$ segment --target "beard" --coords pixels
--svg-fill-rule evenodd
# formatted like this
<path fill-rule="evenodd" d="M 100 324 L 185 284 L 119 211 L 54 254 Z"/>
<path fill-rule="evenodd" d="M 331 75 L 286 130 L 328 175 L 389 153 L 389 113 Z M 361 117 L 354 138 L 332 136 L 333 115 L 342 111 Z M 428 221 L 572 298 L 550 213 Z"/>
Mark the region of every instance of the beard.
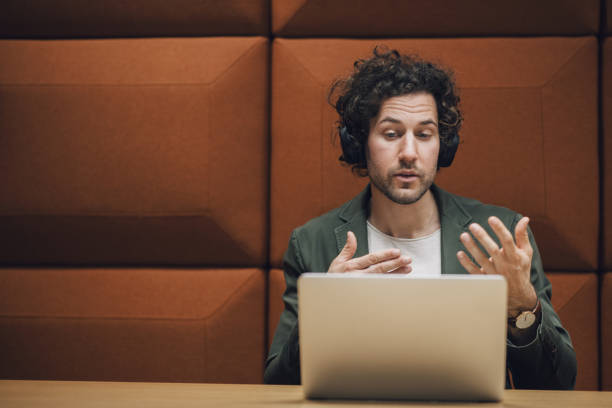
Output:
<path fill-rule="evenodd" d="M 398 204 L 405 205 L 413 204 L 422 198 L 432 185 L 435 177 L 435 171 L 429 172 L 418 169 L 414 166 L 401 163 L 398 167 L 390 169 L 387 174 L 382 174 L 378 168 L 369 166 L 368 171 L 371 184 L 393 202 Z M 417 178 L 410 182 L 404 182 L 393 176 L 400 170 L 412 170 L 416 172 Z"/>

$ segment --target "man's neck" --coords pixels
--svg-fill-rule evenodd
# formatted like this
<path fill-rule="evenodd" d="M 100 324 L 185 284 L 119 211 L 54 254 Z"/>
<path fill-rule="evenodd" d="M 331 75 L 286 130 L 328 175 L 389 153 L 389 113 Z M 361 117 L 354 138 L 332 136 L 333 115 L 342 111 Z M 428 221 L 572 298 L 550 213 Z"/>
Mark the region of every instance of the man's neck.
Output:
<path fill-rule="evenodd" d="M 371 190 L 370 212 L 368 220 L 372 225 L 385 234 L 398 238 L 417 238 L 431 234 L 440 228 L 440 223 L 437 205 L 430 188 L 416 203 L 405 205 L 396 203 L 392 201 L 372 185 Z"/>

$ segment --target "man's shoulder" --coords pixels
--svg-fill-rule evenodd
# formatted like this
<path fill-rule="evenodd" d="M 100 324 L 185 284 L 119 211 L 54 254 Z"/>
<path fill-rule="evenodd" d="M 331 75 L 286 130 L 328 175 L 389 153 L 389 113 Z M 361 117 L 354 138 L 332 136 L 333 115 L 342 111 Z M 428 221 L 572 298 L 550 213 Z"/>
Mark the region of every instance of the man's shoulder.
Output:
<path fill-rule="evenodd" d="M 441 195 L 444 195 L 446 203 L 454 203 L 456 207 L 462 210 L 476 222 L 481 223 L 486 223 L 488 217 L 493 216 L 500 218 L 504 224 L 510 225 L 519 217 L 518 213 L 506 207 L 492 204 L 484 203 L 476 199 L 450 193 L 440 189 Z M 452 205 L 448 206 L 446 210 L 451 211 L 455 210 Z"/>
<path fill-rule="evenodd" d="M 343 224 L 344 222 L 340 215 L 340 214 L 344 213 L 351 204 L 355 198 L 351 199 L 340 206 L 329 211 L 310 220 L 304 224 L 294 229 L 294 233 L 298 235 L 310 235 L 312 234 L 316 235 L 322 232 L 328 232 Z"/>
<path fill-rule="evenodd" d="M 367 216 L 367 209 L 371 195 L 369 185 L 351 199 L 341 205 L 314 218 L 294 230 L 294 236 L 299 238 L 314 237 L 322 237 L 321 233 L 325 237 L 335 237 L 334 233 L 337 228 L 350 224 L 354 226 L 363 224 L 364 229 Z"/>
<path fill-rule="evenodd" d="M 342 205 L 317 217 L 312 219 L 303 225 L 294 229 L 291 238 L 290 246 L 285 256 L 285 262 L 290 263 L 297 259 L 302 271 L 326 271 L 333 260 L 338 254 L 339 248 L 344 245 L 338 237 L 347 233 L 339 231 L 349 225 L 359 228 L 358 224 L 362 223 L 365 231 L 365 217 L 362 205 L 362 193 L 356 197 Z M 352 230 L 358 235 L 357 230 Z"/>

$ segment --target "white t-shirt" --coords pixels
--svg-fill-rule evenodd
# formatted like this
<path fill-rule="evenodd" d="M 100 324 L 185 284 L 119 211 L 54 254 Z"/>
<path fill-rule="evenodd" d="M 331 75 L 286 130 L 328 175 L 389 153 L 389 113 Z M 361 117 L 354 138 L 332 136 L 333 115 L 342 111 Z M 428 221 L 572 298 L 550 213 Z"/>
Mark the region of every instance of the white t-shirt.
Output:
<path fill-rule="evenodd" d="M 441 275 L 441 230 L 439 229 L 429 235 L 413 239 L 405 238 L 396 238 L 383 233 L 367 221 L 368 244 L 370 253 L 392 248 L 396 248 L 400 249 L 402 255 L 409 256 L 412 260 L 412 271 L 410 275 L 418 274 L 421 275 Z"/>

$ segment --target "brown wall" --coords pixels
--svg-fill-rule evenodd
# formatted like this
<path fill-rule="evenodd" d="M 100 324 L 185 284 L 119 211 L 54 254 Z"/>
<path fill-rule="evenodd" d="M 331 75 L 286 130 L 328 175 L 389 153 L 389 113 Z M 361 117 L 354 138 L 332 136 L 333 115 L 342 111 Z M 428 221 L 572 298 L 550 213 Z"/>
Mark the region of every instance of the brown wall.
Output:
<path fill-rule="evenodd" d="M 366 183 L 338 164 L 339 147 L 331 141 L 336 116 L 325 100 L 331 80 L 350 71 L 352 62 L 380 43 L 440 62 L 455 69 L 465 114 L 462 142 L 452 168 L 442 170 L 437 180 L 446 190 L 510 208 L 529 216 L 553 290 L 553 304 L 574 340 L 579 366 L 577 389 L 612 389 L 612 296 L 608 276 L 612 266 L 611 166 L 605 158 L 612 153 L 612 71 L 609 0 L 561 0 L 497 2 L 435 0 L 427 2 L 391 0 L 261 0 L 99 1 L 86 7 L 76 0 L 7 0 L 0 5 L 0 362 L 0 378 L 237 382 L 261 382 L 265 355 L 283 305 L 281 260 L 291 229 L 349 199 Z"/>

